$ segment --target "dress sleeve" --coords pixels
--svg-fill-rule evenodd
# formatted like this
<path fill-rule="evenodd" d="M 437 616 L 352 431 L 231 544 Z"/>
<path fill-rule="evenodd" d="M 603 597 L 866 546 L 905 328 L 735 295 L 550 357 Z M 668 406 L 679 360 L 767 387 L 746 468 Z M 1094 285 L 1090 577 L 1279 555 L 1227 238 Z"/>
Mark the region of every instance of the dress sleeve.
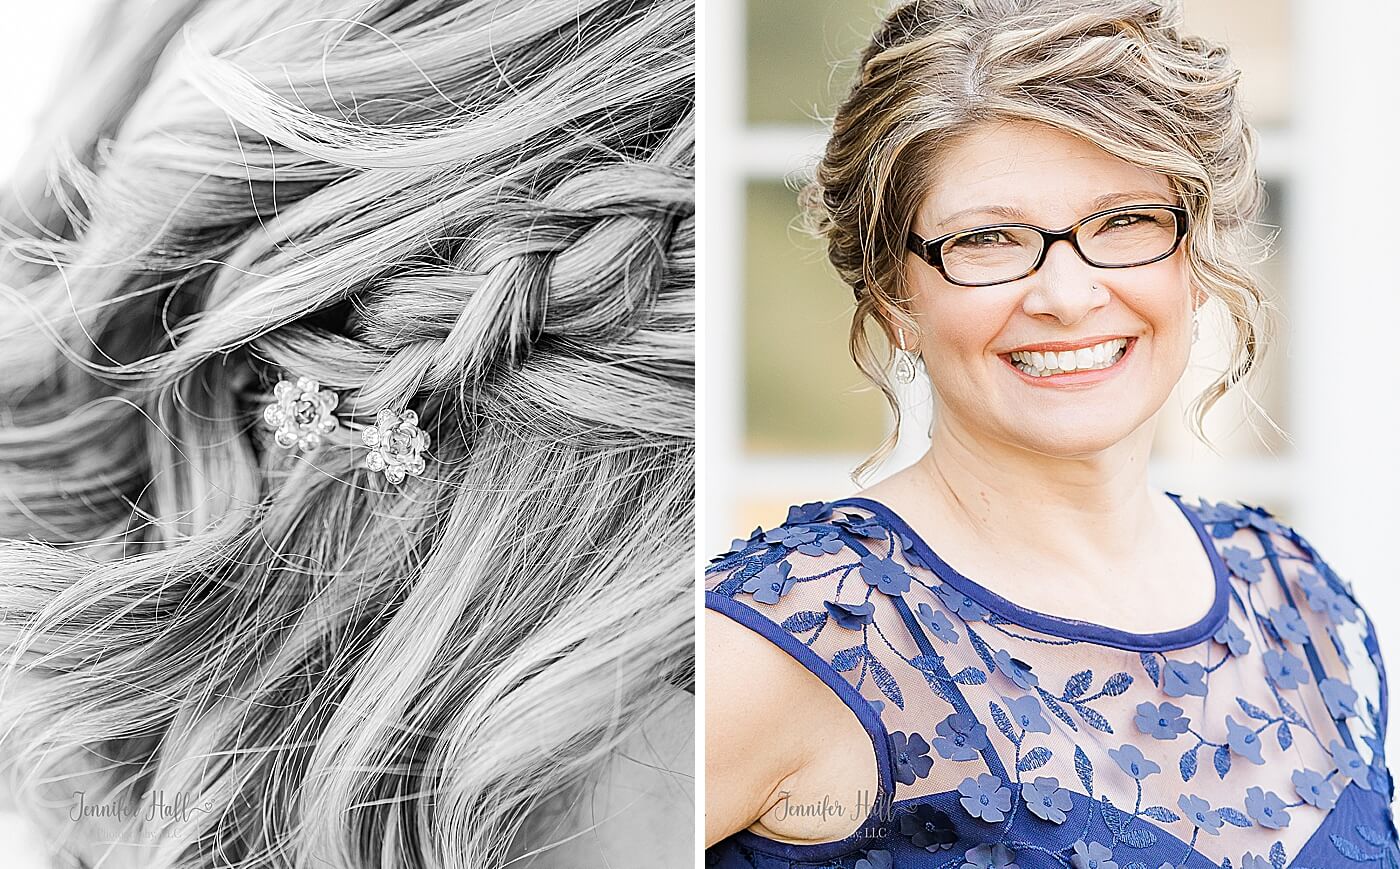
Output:
<path fill-rule="evenodd" d="M 880 702 L 867 695 L 883 696 L 876 680 L 886 681 L 887 690 L 898 691 L 882 663 L 868 653 L 860 638 L 886 601 L 867 599 L 872 588 L 859 575 L 860 562 L 837 526 L 819 520 L 792 524 L 736 541 L 730 551 L 715 559 L 706 575 L 706 607 L 729 617 L 784 651 L 819 679 L 849 708 L 870 738 L 878 770 L 878 793 L 870 796 L 868 813 L 853 835 L 841 841 L 809 845 L 794 845 L 773 841 L 745 831 L 735 835 L 748 847 L 790 860 L 821 861 L 851 853 L 877 836 L 893 796 L 894 778 L 890 739 L 879 713 Z M 795 723 L 800 723 L 800 711 L 794 714 Z"/>
<path fill-rule="evenodd" d="M 1277 566 L 1302 593 L 1303 601 L 1298 602 L 1323 615 L 1330 646 L 1345 671 L 1349 686 L 1358 695 L 1352 704 L 1370 732 L 1359 735 L 1369 750 L 1368 762 L 1371 788 L 1393 800 L 1394 784 L 1385 759 L 1384 748 L 1388 722 L 1389 691 L 1386 670 L 1374 624 L 1353 585 L 1337 573 L 1310 542 L 1295 529 L 1272 519 L 1266 510 L 1250 508 L 1261 514 L 1266 550 L 1277 562 Z M 1329 702 L 1344 702 L 1351 699 L 1332 697 Z"/>

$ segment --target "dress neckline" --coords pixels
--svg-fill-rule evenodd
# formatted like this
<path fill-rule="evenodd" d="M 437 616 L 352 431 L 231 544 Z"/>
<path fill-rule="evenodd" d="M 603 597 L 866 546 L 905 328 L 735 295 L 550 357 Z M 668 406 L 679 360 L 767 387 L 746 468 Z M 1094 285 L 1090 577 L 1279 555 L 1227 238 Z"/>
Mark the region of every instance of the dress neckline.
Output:
<path fill-rule="evenodd" d="M 1162 651 L 1189 647 L 1211 637 L 1224 623 L 1228 615 L 1230 593 L 1229 570 L 1198 514 L 1182 501 L 1179 493 L 1165 492 L 1190 521 L 1214 570 L 1215 598 L 1208 612 L 1192 624 L 1173 630 L 1148 633 L 1137 633 L 1081 620 L 1046 613 L 1026 608 L 998 594 L 956 570 L 941 558 L 905 520 L 882 502 L 862 497 L 849 497 L 830 503 L 834 507 L 846 505 L 866 509 L 877 517 L 882 524 L 907 538 L 915 552 L 941 580 L 990 611 L 1014 623 L 1049 635 L 1135 651 Z"/>

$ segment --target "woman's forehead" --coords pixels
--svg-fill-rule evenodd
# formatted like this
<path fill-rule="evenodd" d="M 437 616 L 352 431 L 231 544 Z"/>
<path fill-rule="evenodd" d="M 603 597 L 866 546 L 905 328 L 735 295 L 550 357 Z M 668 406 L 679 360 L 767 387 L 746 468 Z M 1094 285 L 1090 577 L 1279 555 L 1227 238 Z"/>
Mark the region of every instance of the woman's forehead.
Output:
<path fill-rule="evenodd" d="M 1148 201 L 1173 203 L 1175 199 L 1168 177 L 1128 162 L 1079 137 L 1041 125 L 992 125 L 966 134 L 941 153 L 927 194 L 919 209 L 931 231 L 948 224 L 985 219 L 1067 224 L 1095 210 Z"/>

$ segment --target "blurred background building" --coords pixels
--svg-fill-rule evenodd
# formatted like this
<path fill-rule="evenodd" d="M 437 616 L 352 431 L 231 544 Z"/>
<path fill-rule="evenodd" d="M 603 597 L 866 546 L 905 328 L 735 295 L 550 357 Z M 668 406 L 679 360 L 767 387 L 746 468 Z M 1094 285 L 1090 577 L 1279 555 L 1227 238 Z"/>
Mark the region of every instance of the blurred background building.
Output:
<path fill-rule="evenodd" d="M 1400 572 L 1388 544 L 1400 526 L 1400 483 L 1395 448 L 1397 386 L 1392 352 L 1382 351 L 1400 311 L 1394 244 L 1398 187 L 1395 124 L 1397 13 L 1393 4 L 1363 2 L 1343 8 L 1318 0 L 1185 0 L 1187 30 L 1228 44 L 1242 72 L 1241 97 L 1261 139 L 1259 166 L 1269 197 L 1260 233 L 1276 235 L 1272 254 L 1256 269 L 1281 311 L 1278 337 L 1249 391 L 1289 437 L 1246 421 L 1246 398 L 1237 388 L 1209 413 L 1206 427 L 1220 455 L 1200 443 L 1185 426 L 1185 406 L 1226 363 L 1224 320 L 1218 302 L 1205 307 L 1191 366 L 1163 414 L 1149 470 L 1154 486 L 1196 497 L 1260 504 L 1300 530 L 1354 587 L 1378 624 L 1382 649 L 1400 654 Z M 704 548 L 722 552 L 732 538 L 782 521 L 788 505 L 855 493 L 850 471 L 880 443 L 892 423 L 882 396 L 865 383 L 846 351 L 853 297 L 828 264 L 821 243 L 803 234 L 795 197 L 825 142 L 825 123 L 850 86 L 855 57 L 888 4 L 861 0 L 706 0 L 704 215 L 703 430 Z M 916 420 L 896 452 L 866 484 L 915 460 L 928 445 Z M 925 424 L 933 418 L 926 381 L 921 376 L 906 405 Z"/>

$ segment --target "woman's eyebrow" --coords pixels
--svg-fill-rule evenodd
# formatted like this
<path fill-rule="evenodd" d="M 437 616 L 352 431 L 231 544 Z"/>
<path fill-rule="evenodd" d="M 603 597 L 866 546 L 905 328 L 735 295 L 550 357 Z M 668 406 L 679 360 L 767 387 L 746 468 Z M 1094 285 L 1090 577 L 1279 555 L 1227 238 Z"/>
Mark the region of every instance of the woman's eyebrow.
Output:
<path fill-rule="evenodd" d="M 1099 196 L 1084 206 L 1083 214 L 1087 214 L 1125 202 L 1136 200 L 1142 200 L 1146 202 L 1171 202 L 1171 195 L 1158 190 L 1136 190 L 1110 193 Z M 940 229 L 963 217 L 974 214 L 986 214 L 1013 220 L 1028 222 L 1025 213 L 1016 207 L 1001 205 L 982 205 L 961 210 L 945 218 L 934 226 Z"/>

